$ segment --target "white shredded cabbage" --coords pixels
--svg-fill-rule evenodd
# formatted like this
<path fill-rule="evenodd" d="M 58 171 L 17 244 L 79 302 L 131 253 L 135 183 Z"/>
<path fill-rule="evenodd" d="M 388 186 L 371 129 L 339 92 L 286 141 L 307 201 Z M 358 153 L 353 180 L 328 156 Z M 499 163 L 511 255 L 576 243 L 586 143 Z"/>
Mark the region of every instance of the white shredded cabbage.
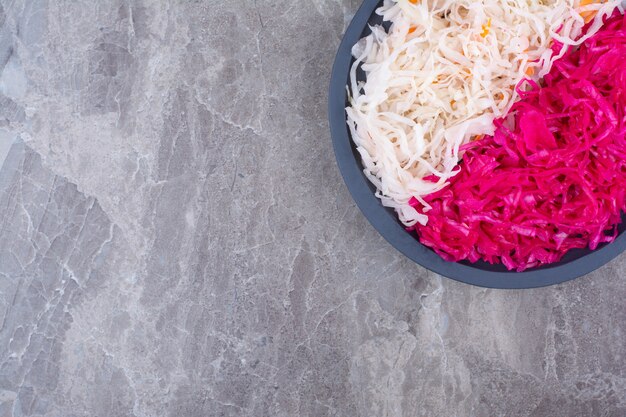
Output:
<path fill-rule="evenodd" d="M 360 40 L 352 52 L 356 59 L 350 73 L 351 91 L 350 106 L 346 109 L 349 128 L 365 167 L 364 172 L 377 189 L 377 195 L 385 206 L 394 208 L 405 225 L 426 224 L 428 206 L 421 197 L 441 189 L 458 170 L 459 148 L 473 137 L 493 133 L 493 119 L 504 115 L 518 98 L 515 88 L 524 77 L 537 79 L 548 73 L 554 61 L 564 53 L 567 45 L 578 45 L 601 28 L 603 17 L 610 15 L 618 6 L 623 13 L 619 0 L 599 3 L 592 0 L 385 0 L 384 5 L 376 11 L 392 24 L 388 33 L 380 26 L 372 27 L 372 34 Z M 560 54 L 554 54 L 551 48 L 553 38 L 565 45 Z M 587 35 L 581 36 L 586 18 L 593 21 Z M 366 82 L 356 81 L 359 65 L 366 74 Z M 420 212 L 408 203 L 414 196 L 422 205 Z M 423 179 L 434 174 L 435 182 Z"/>

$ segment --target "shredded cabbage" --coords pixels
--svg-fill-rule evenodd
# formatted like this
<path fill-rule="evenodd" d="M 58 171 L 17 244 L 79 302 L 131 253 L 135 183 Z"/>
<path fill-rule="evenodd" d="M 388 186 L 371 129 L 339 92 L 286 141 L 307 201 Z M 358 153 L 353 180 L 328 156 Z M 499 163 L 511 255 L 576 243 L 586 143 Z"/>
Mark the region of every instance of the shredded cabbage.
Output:
<path fill-rule="evenodd" d="M 482 259 L 491 263 L 502 263 L 509 269 L 521 270 L 559 261 L 569 249 L 588 247 L 593 250 L 601 244 L 615 239 L 622 211 L 626 209 L 626 17 L 616 12 L 599 31 L 578 48 L 570 48 L 545 77 L 541 87 L 533 81 L 527 81 L 531 89 L 520 91 L 521 100 L 514 104 L 508 117 L 496 120 L 496 134 L 464 145 L 465 151 L 458 175 L 451 179 L 449 186 L 424 198 L 432 208 L 427 214 L 429 218 L 427 225 L 416 225 L 420 241 L 450 261 L 468 260 L 472 262 Z M 559 50 L 563 46 L 555 41 L 554 50 Z"/>
<path fill-rule="evenodd" d="M 349 128 L 364 165 L 364 173 L 377 188 L 377 195 L 384 205 L 395 209 L 401 221 L 407 226 L 427 223 L 429 205 L 423 197 L 442 189 L 457 172 L 461 147 L 473 137 L 494 134 L 493 120 L 506 114 L 518 97 L 515 87 L 525 76 L 536 80 L 548 73 L 555 60 L 564 54 L 568 45 L 577 45 L 595 33 L 602 25 L 602 20 L 620 6 L 619 1 L 597 2 L 565 0 L 431 0 L 385 0 L 384 5 L 376 12 L 392 23 L 388 33 L 380 26 L 372 27 L 372 33 L 352 48 L 355 59 L 350 76 L 350 106 L 346 109 Z M 359 67 L 365 72 L 366 80 L 360 83 L 357 79 Z M 587 33 L 581 37 L 586 18 L 590 22 Z M 559 49 L 552 48 L 553 39 L 563 46 Z M 408 204 L 415 199 L 419 204 Z"/>

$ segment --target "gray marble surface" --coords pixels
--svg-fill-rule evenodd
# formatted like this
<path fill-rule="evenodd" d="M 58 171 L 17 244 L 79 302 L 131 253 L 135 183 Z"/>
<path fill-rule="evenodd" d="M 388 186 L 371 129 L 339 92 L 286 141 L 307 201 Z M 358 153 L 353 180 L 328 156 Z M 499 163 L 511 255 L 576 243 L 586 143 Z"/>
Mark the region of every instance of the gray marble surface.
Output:
<path fill-rule="evenodd" d="M 548 289 L 510 292 L 480 289 L 445 280 L 408 261 L 380 238 L 353 204 L 334 163 L 326 118 L 326 89 L 335 48 L 359 2 L 355 0 L 162 0 L 0 0 L 0 196 L 0 417 L 261 416 L 622 417 L 626 415 L 626 281 L 626 255 L 583 279 Z"/>

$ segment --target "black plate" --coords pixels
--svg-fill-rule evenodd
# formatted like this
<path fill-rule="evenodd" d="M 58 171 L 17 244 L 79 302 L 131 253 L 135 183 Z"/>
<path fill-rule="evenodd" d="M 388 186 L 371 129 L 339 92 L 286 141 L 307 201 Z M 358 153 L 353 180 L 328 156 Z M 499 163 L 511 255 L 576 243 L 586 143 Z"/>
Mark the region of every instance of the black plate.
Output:
<path fill-rule="evenodd" d="M 347 93 L 346 88 L 349 82 L 349 71 L 352 64 L 351 48 L 361 38 L 370 33 L 369 25 L 382 24 L 382 18 L 374 13 L 376 8 L 382 5 L 382 1 L 374 0 L 365 0 L 350 24 L 339 47 L 332 72 L 329 94 L 329 121 L 335 154 L 339 168 L 353 198 L 367 219 L 386 240 L 398 250 L 415 262 L 441 275 L 466 283 L 484 287 L 509 289 L 541 287 L 556 284 L 582 276 L 600 267 L 621 253 L 626 247 L 626 237 L 624 233 L 626 216 L 622 216 L 622 223 L 619 228 L 619 235 L 613 243 L 604 245 L 596 250 L 572 250 L 563 258 L 561 262 L 520 272 L 507 271 L 503 265 L 493 265 L 483 262 L 472 264 L 465 262 L 446 262 L 430 249 L 419 243 L 415 237 L 405 231 L 393 210 L 382 206 L 381 201 L 374 196 L 375 189 L 362 172 L 361 160 L 351 139 L 346 120 Z"/>

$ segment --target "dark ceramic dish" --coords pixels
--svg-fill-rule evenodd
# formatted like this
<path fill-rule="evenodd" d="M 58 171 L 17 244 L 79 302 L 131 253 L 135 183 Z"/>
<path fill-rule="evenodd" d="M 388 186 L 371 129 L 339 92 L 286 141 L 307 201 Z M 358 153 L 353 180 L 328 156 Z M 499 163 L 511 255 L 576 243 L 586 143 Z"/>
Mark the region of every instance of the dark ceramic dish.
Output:
<path fill-rule="evenodd" d="M 586 250 L 572 250 L 558 263 L 521 272 L 511 272 L 501 265 L 493 265 L 483 262 L 472 264 L 465 262 L 446 262 L 430 249 L 424 246 L 412 235 L 406 232 L 392 209 L 383 207 L 380 201 L 374 196 L 375 188 L 364 176 L 360 158 L 353 144 L 346 122 L 347 93 L 346 89 L 349 79 L 349 70 L 352 63 L 351 48 L 361 38 L 370 32 L 369 25 L 382 23 L 382 18 L 374 13 L 376 8 L 383 4 L 380 0 L 365 0 L 351 22 L 339 47 L 332 72 L 329 95 L 329 121 L 336 159 L 346 184 L 355 201 L 368 220 L 387 241 L 397 249 L 415 262 L 441 275 L 466 283 L 484 287 L 514 289 L 540 287 L 556 284 L 582 276 L 600 267 L 621 253 L 626 247 L 626 236 L 623 232 L 626 227 L 625 215 L 619 229 L 619 236 L 613 243 L 605 245 L 594 251 Z"/>

